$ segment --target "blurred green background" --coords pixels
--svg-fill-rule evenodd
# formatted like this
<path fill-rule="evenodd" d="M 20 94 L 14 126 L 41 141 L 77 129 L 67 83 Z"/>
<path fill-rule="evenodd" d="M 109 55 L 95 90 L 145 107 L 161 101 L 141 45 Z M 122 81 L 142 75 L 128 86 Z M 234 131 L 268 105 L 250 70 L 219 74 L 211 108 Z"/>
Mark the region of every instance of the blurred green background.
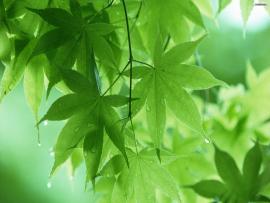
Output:
<path fill-rule="evenodd" d="M 37 141 L 37 134 L 34 124 L 34 118 L 26 103 L 23 92 L 23 88 L 20 84 L 0 105 L 0 203 L 17 203 L 21 202 L 34 203 L 48 203 L 94 202 L 91 192 L 84 192 L 84 173 L 80 172 L 85 169 L 81 167 L 72 181 L 68 167 L 62 167 L 60 171 L 50 180 L 48 180 L 48 176 L 53 163 L 53 158 L 50 154 L 50 149 L 55 141 L 59 130 L 62 124 L 50 122 L 47 126 L 41 125 L 41 136 L 42 146 L 38 148 Z M 270 47 L 270 42 L 268 38 L 270 35 L 270 29 L 269 18 L 255 13 L 251 17 L 250 24 L 247 25 L 245 35 L 241 23 L 236 22 L 239 16 L 234 17 L 235 8 L 230 5 L 223 13 L 215 23 L 213 20 L 205 19 L 209 32 L 208 36 L 201 45 L 199 49 L 199 54 L 204 67 L 208 69 L 218 78 L 232 84 L 243 82 L 244 78 L 247 60 L 250 60 L 255 69 L 259 72 L 270 66 L 270 57 L 268 56 Z M 49 102 L 42 104 L 43 108 L 41 112 L 43 114 L 52 101 L 58 96 L 55 91 Z M 51 187 L 48 189 L 48 182 L 51 181 Z M 232 14 L 231 20 L 227 17 Z"/>

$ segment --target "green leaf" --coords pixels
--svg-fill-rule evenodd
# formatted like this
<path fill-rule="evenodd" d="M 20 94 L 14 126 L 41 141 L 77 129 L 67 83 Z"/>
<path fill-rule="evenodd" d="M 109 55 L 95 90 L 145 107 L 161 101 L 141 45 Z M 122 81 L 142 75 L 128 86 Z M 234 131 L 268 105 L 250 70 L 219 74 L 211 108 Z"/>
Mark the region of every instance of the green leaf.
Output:
<path fill-rule="evenodd" d="M 242 16 L 244 23 L 245 25 L 247 22 L 249 17 L 254 5 L 254 0 L 240 0 L 240 4 Z"/>
<path fill-rule="evenodd" d="M 40 38 L 33 52 L 32 56 L 35 56 L 40 54 L 50 52 L 48 51 L 54 50 L 62 46 L 69 41 L 74 37 L 74 34 L 72 32 L 68 32 L 65 30 L 61 28 L 56 28 L 58 29 L 54 29 L 47 32 L 43 35 Z"/>
<path fill-rule="evenodd" d="M 74 177 L 76 171 L 79 166 L 83 163 L 84 159 L 83 155 L 82 150 L 81 148 L 78 148 L 74 149 L 71 155 L 71 159 L 70 157 L 71 163 L 71 168 L 72 172 L 71 172 L 72 177 Z"/>
<path fill-rule="evenodd" d="M 92 98 L 90 98 L 86 95 L 74 94 L 70 94 L 63 96 L 56 100 L 51 106 L 45 116 L 41 119 L 39 123 L 45 120 L 62 120 L 66 119 L 70 117 L 76 113 L 84 111 L 86 107 L 93 105 L 96 101 Z"/>
<path fill-rule="evenodd" d="M 110 96 L 105 96 L 104 99 L 105 102 L 114 107 L 118 107 L 123 106 L 127 104 L 128 104 L 129 100 L 129 97 L 127 97 L 120 95 L 108 95 Z"/>
<path fill-rule="evenodd" d="M 28 43 L 22 50 L 16 58 L 8 65 L 6 67 L 2 77 L 0 88 L 0 101 L 3 99 L 5 95 L 6 95 L 15 88 L 16 85 L 18 84 L 22 77 L 27 64 L 30 57 L 32 53 L 36 43 L 36 40 L 32 40 L 28 42 Z"/>
<path fill-rule="evenodd" d="M 97 96 L 97 92 L 95 88 L 89 81 L 88 79 L 83 76 L 83 75 L 76 71 L 68 69 L 62 69 L 61 72 L 63 79 L 65 83 L 69 88 L 71 90 L 76 93 L 86 93 L 90 96 Z"/>
<path fill-rule="evenodd" d="M 135 86 L 133 90 L 132 94 L 134 98 L 138 98 L 138 100 L 133 101 L 132 104 L 131 109 L 132 107 L 132 115 L 133 117 L 141 110 L 144 105 L 146 101 L 147 96 L 149 88 L 150 88 L 151 80 L 152 79 L 151 74 L 148 74 L 140 80 Z"/>
<path fill-rule="evenodd" d="M 201 196 L 208 198 L 215 198 L 222 199 L 219 197 L 222 197 L 226 192 L 226 188 L 224 184 L 219 181 L 215 180 L 205 180 L 201 181 L 190 187 L 195 191 L 195 192 Z"/>
<path fill-rule="evenodd" d="M 145 75 L 149 74 L 150 70 L 150 69 L 144 66 L 134 66 L 132 69 L 132 75 L 133 79 L 140 79 L 144 77 Z M 127 71 L 124 71 L 123 75 L 130 77 L 130 70 L 125 70 Z"/>
<path fill-rule="evenodd" d="M 245 157 L 244 163 L 243 166 L 243 177 L 247 191 L 250 196 L 253 196 L 258 190 L 257 185 L 254 183 L 257 181 L 259 174 L 262 162 L 262 155 L 259 144 L 257 143 L 256 143 L 253 148 L 249 150 Z"/>
<path fill-rule="evenodd" d="M 211 88 L 215 86 L 227 86 L 225 82 L 222 81 L 217 79 L 209 72 L 204 68 L 195 66 L 180 64 L 182 65 L 167 67 L 166 72 L 166 76 L 165 74 L 166 81 L 171 81 L 171 83 L 175 83 L 176 84 L 180 87 L 182 87 L 194 90 L 199 90 Z"/>
<path fill-rule="evenodd" d="M 175 83 L 168 81 L 164 78 L 163 77 L 164 84 L 163 82 L 164 88 L 165 89 L 166 89 L 165 93 L 166 103 L 171 110 L 180 121 L 190 128 L 196 132 L 200 134 L 204 134 L 204 130 L 203 130 L 201 117 L 199 112 L 194 102 L 191 97 L 185 90 L 180 87 L 178 87 Z"/>
<path fill-rule="evenodd" d="M 199 10 L 194 3 L 190 0 L 182 0 L 177 2 L 181 5 L 181 9 L 185 16 L 190 20 L 203 28 L 205 28 L 203 20 L 201 14 Z"/>
<path fill-rule="evenodd" d="M 253 201 L 258 202 L 264 202 L 262 203 L 270 202 L 270 198 L 263 195 L 258 195 L 258 197 L 257 195 Z"/>
<path fill-rule="evenodd" d="M 58 137 L 56 144 L 54 148 L 55 156 L 55 161 L 51 172 L 51 176 L 59 166 L 65 162 L 72 153 L 74 148 L 78 147 L 78 144 L 83 141 L 84 137 L 90 132 L 94 130 L 97 127 L 93 124 L 93 120 L 90 113 L 88 112 L 82 112 L 84 113 L 76 114 L 70 118 L 61 131 Z"/>
<path fill-rule="evenodd" d="M 70 9 L 71 13 L 76 17 L 79 18 L 83 17 L 82 16 L 80 5 L 78 1 L 76 0 L 71 0 L 69 1 Z"/>
<path fill-rule="evenodd" d="M 204 36 L 199 39 L 195 41 L 187 42 L 177 45 L 176 46 L 172 48 L 163 55 L 161 59 L 161 64 L 159 65 L 164 67 L 167 66 L 179 65 L 178 64 L 190 58 L 195 51 L 200 42 L 206 37 Z"/>
<path fill-rule="evenodd" d="M 170 174 L 159 164 L 157 162 L 156 156 L 149 157 L 149 155 L 146 151 L 146 157 L 145 155 L 145 151 L 141 151 L 138 155 L 131 151 L 128 151 L 128 157 L 130 161 L 130 168 L 125 168 L 121 173 L 118 180 L 119 187 L 122 192 L 123 193 L 119 193 L 124 196 L 124 199 L 129 202 L 133 202 L 133 201 L 142 203 L 155 202 L 157 201 L 156 190 L 167 196 L 172 200 L 179 201 L 178 188 L 176 184 Z"/>
<path fill-rule="evenodd" d="M 25 70 L 24 77 L 24 90 L 27 102 L 29 105 L 34 114 L 37 123 L 38 119 L 38 113 L 44 91 L 44 73 L 43 69 L 46 64 L 48 63 L 45 57 L 46 56 L 40 56 L 33 58 L 28 64 Z"/>
<path fill-rule="evenodd" d="M 248 61 L 247 65 L 246 78 L 246 82 L 249 88 L 251 88 L 256 85 L 257 81 L 258 83 L 258 79 L 259 79 L 257 74 L 250 61 L 249 63 Z"/>
<path fill-rule="evenodd" d="M 114 54 L 112 48 L 108 42 L 105 38 L 92 32 L 93 33 L 88 33 L 88 39 L 92 45 L 95 53 L 96 57 L 98 57 L 101 62 L 107 65 L 111 65 L 109 66 L 115 65 L 115 59 Z"/>
<path fill-rule="evenodd" d="M 218 13 L 219 13 L 224 9 L 230 4 L 232 0 L 219 0 L 219 4 Z"/>
<path fill-rule="evenodd" d="M 95 184 L 95 180 L 99 166 L 101 158 L 103 143 L 103 127 L 101 124 L 95 130 L 88 133 L 85 138 L 83 147 L 85 160 L 86 164 L 87 172 L 86 182 L 89 182 L 87 181 L 91 180 L 94 186 Z"/>
<path fill-rule="evenodd" d="M 107 35 L 114 31 L 117 28 L 111 24 L 103 23 L 91 23 L 93 24 L 88 24 L 86 28 L 87 31 L 93 33 L 97 34 L 98 35 Z"/>
<path fill-rule="evenodd" d="M 151 138 L 153 142 L 156 149 L 160 150 L 164 131 L 166 122 L 166 111 L 164 93 L 165 90 L 163 88 L 161 79 L 160 79 L 158 74 L 154 73 L 151 80 L 151 84 L 148 93 L 146 105 L 146 109 L 147 121 Z"/>
<path fill-rule="evenodd" d="M 222 151 L 216 146 L 215 147 L 215 164 L 219 175 L 230 189 L 232 189 L 237 195 L 238 193 L 237 192 L 242 189 L 241 188 L 240 185 L 242 185 L 242 177 L 240 172 L 235 162 L 231 156 L 226 152 Z"/>
<path fill-rule="evenodd" d="M 113 176 L 119 174 L 121 172 L 125 165 L 125 160 L 122 155 L 118 155 L 120 154 L 113 156 L 104 166 L 101 170 L 99 174 L 102 176 Z"/>
<path fill-rule="evenodd" d="M 69 13 L 66 10 L 58 8 L 53 8 L 39 9 L 35 9 L 29 8 L 27 9 L 37 14 L 44 20 L 50 24 L 55 26 L 67 29 L 68 28 L 69 30 L 76 29 L 78 30 L 81 26 L 81 22 L 77 20 Z"/>
<path fill-rule="evenodd" d="M 125 123 L 122 122 L 117 114 L 114 109 L 110 106 L 104 101 L 102 101 L 102 112 L 103 122 L 105 126 L 105 129 L 108 135 L 113 143 L 119 150 L 123 155 L 128 165 L 128 159 L 126 153 L 125 147 L 124 128 Z"/>

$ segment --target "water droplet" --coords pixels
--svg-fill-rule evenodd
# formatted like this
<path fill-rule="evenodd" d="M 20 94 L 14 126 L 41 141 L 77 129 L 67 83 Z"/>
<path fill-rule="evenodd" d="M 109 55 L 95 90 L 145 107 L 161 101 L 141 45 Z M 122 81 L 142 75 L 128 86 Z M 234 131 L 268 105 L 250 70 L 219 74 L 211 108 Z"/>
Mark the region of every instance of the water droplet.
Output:
<path fill-rule="evenodd" d="M 74 176 L 72 175 L 68 178 L 72 181 L 74 180 Z"/>
<path fill-rule="evenodd" d="M 90 151 L 92 153 L 96 153 L 97 151 L 96 147 L 92 147 Z"/>
<path fill-rule="evenodd" d="M 210 144 L 212 142 L 207 138 L 204 139 L 204 140 L 206 144 Z"/>
<path fill-rule="evenodd" d="M 47 185 L 47 189 L 48 187 L 49 189 L 53 186 L 52 185 L 51 181 L 48 181 Z"/>
<path fill-rule="evenodd" d="M 38 147 L 41 147 L 41 143 L 38 143 Z"/>
<path fill-rule="evenodd" d="M 49 152 L 50 154 L 50 156 L 54 157 L 55 156 L 55 152 L 54 152 L 53 148 L 50 148 Z"/>
<path fill-rule="evenodd" d="M 44 126 L 47 126 L 48 124 L 48 120 L 45 120 L 43 123 Z"/>
<path fill-rule="evenodd" d="M 149 112 L 151 111 L 151 108 L 148 104 L 146 107 L 146 111 Z"/>

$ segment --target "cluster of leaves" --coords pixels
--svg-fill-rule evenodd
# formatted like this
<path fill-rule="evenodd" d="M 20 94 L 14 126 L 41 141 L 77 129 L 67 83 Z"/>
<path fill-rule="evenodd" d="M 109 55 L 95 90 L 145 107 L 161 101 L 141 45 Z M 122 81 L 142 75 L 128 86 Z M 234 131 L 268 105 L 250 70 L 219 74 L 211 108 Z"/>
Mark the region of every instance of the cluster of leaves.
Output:
<path fill-rule="evenodd" d="M 261 201 L 268 202 L 270 201 L 268 197 L 259 194 L 260 190 L 266 185 L 270 182 L 269 173 L 269 166 L 268 164 L 260 174 L 260 172 L 262 161 L 262 153 L 260 147 L 258 143 L 256 143 L 253 148 L 249 150 L 245 157 L 244 164 L 243 163 L 242 175 L 232 157 L 227 153 L 221 150 L 217 147 L 215 147 L 215 163 L 219 176 L 222 178 L 223 182 L 216 180 L 205 180 L 201 181 L 191 187 L 199 194 L 207 198 L 211 198 L 216 199 L 223 202 L 233 202 L 240 203 Z"/>
<path fill-rule="evenodd" d="M 70 158 L 74 171 L 84 160 L 86 168 L 86 184 L 91 181 L 97 193 L 102 194 L 97 202 L 180 202 L 181 193 L 180 186 L 186 183 L 182 178 L 182 174 L 186 178 L 190 176 L 182 167 L 192 162 L 196 142 L 197 147 L 202 145 L 204 139 L 208 142 L 209 127 L 225 131 L 223 121 L 216 116 L 208 121 L 202 120 L 200 100 L 193 95 L 194 91 L 207 89 L 217 86 L 227 86 L 224 82 L 217 79 L 202 67 L 198 66 L 198 59 L 195 55 L 196 49 L 205 36 L 206 29 L 198 2 L 190 0 L 170 0 L 166 1 L 152 0 L 113 0 L 109 2 L 102 0 L 44 0 L 40 1 L 30 0 L 0 0 L 0 39 L 1 43 L 0 54 L 1 62 L 5 67 L 0 86 L 0 99 L 12 91 L 23 77 L 26 99 L 34 114 L 37 126 L 44 121 L 65 121 L 65 125 L 58 136 L 54 149 L 55 159 L 51 174 Z M 198 183 L 193 186 L 194 190 L 205 197 L 218 197 L 224 201 L 232 202 L 235 194 L 231 195 L 231 190 L 235 182 L 227 184 L 231 180 L 238 181 L 233 170 L 230 174 L 224 173 L 231 164 L 239 176 L 238 183 L 249 187 L 250 183 L 242 182 L 246 178 L 253 181 L 261 166 L 261 161 L 256 159 L 262 156 L 258 144 L 248 153 L 243 175 L 241 175 L 231 158 L 216 147 L 216 163 L 219 173 L 225 184 L 212 181 Z M 39 109 L 45 90 L 47 99 L 54 87 L 64 94 L 54 102 L 43 117 L 39 118 Z M 261 200 L 263 196 L 258 196 L 259 186 L 256 191 L 248 187 L 248 193 L 240 192 L 236 196 L 238 202 Z M 238 134 L 246 129 L 247 116 L 253 112 L 246 112 L 241 117 L 237 115 L 236 125 L 243 123 L 233 134 Z M 181 126 L 180 134 L 186 134 L 191 138 L 180 139 L 175 123 Z M 211 190 L 212 184 L 217 184 L 222 190 L 222 194 Z M 187 146 L 192 142 L 191 153 L 180 151 Z M 249 81 L 257 81 L 256 74 L 250 71 Z M 229 104 L 226 114 L 235 107 L 236 101 Z M 255 155 L 257 165 L 255 169 L 250 165 Z M 198 158 L 209 164 L 200 152 Z M 221 2 L 220 8 L 224 8 L 227 3 Z M 199 38 L 192 39 L 194 31 Z M 266 168 L 262 174 L 269 175 Z M 188 201 L 195 202 L 196 198 Z M 183 194 L 183 198 L 190 198 Z M 201 169 L 195 167 L 194 171 Z M 212 175 L 208 170 L 207 175 Z"/>

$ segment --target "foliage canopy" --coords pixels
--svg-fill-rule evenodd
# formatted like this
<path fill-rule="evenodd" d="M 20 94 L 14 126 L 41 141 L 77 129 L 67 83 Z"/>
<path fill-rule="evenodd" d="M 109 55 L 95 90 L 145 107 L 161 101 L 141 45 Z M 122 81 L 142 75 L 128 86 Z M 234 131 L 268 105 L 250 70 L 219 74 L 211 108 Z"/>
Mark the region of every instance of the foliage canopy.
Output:
<path fill-rule="evenodd" d="M 241 95 L 237 92 L 239 88 L 228 87 L 224 82 L 216 78 L 202 66 L 197 48 L 207 35 L 207 29 L 204 23 L 205 7 L 211 6 L 211 1 L 173 0 L 113 0 L 108 2 L 104 0 L 39 0 L 0 0 L 0 59 L 5 68 L 1 81 L 0 96 L 1 100 L 15 88 L 23 78 L 26 99 L 34 115 L 37 126 L 44 121 L 65 121 L 65 125 L 59 134 L 54 148 L 55 160 L 51 174 L 70 158 L 74 170 L 84 161 L 86 168 L 86 187 L 90 181 L 95 191 L 100 194 L 98 202 L 194 202 L 202 201 L 198 195 L 218 202 L 241 203 L 252 202 L 270 202 L 269 197 L 261 191 L 270 183 L 270 160 L 267 154 L 269 138 L 260 127 L 267 123 L 270 115 L 261 113 L 255 124 L 254 119 L 261 107 L 250 98 L 263 93 L 262 99 L 269 98 L 266 87 L 270 88 L 270 84 L 265 78 L 270 75 L 267 71 L 258 76 L 252 67 L 248 67 L 247 78 L 248 90 L 240 89 Z M 244 150 L 248 151 L 244 159 L 242 172 L 238 167 L 232 156 L 223 150 L 229 151 L 232 142 L 237 145 L 242 133 L 246 133 Z M 44 115 L 40 116 L 39 110 L 45 91 L 47 99 L 54 88 L 63 94 L 55 101 Z M 220 105 L 215 105 L 198 96 L 197 92 L 204 91 L 209 93 L 209 88 L 221 89 L 217 97 Z M 246 23 L 254 4 L 253 0 L 240 0 L 243 19 Z M 219 14 L 231 1 L 219 0 Z M 214 148 L 214 157 L 205 154 L 205 150 L 212 152 Z M 192 175 L 191 170 L 200 173 L 199 177 Z M 212 165 L 210 160 L 215 160 L 216 172 Z M 216 173 L 220 180 L 211 179 Z M 257 141 L 252 148 L 252 139 Z M 210 179 L 202 180 L 207 175 Z"/>

